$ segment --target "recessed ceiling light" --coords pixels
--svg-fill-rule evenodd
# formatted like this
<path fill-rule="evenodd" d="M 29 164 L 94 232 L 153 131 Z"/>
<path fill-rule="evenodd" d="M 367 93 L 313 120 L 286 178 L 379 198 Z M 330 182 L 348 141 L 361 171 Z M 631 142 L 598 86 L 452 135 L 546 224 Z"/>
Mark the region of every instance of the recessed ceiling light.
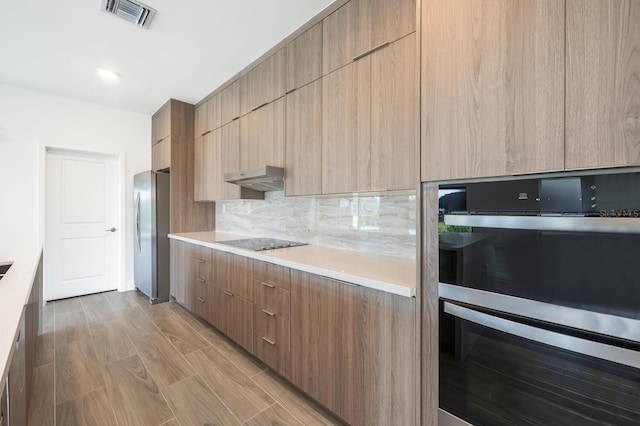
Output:
<path fill-rule="evenodd" d="M 119 76 L 116 72 L 102 68 L 98 68 L 97 70 L 100 76 L 108 80 L 114 80 L 118 78 Z"/>

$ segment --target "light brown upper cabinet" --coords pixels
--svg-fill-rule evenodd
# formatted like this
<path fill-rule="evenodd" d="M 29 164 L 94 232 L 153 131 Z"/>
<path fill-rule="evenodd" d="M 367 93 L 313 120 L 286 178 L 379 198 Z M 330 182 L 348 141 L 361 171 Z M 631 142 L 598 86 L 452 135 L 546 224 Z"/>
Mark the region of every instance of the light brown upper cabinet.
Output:
<path fill-rule="evenodd" d="M 218 94 L 210 98 L 204 103 L 195 108 L 195 134 L 196 138 L 205 135 L 206 133 L 218 128 L 221 126 L 221 120 L 220 95 Z"/>
<path fill-rule="evenodd" d="M 223 125 L 239 118 L 240 116 L 240 93 L 241 79 L 238 79 L 220 91 L 218 95 L 220 98 L 221 125 Z"/>
<path fill-rule="evenodd" d="M 264 193 L 224 182 L 224 173 L 240 170 L 240 122 L 236 120 L 214 130 L 202 137 L 196 139 L 195 176 L 194 184 L 197 201 L 208 201 L 242 199 L 264 199 Z"/>
<path fill-rule="evenodd" d="M 170 136 L 163 139 L 157 143 L 152 146 L 152 170 L 154 171 L 165 170 L 171 167 L 171 138 Z"/>
<path fill-rule="evenodd" d="M 418 105 L 419 101 L 417 80 L 415 32 L 371 55 L 371 190 L 398 190 L 416 188 L 418 181 L 419 159 L 417 153 L 419 129 Z"/>
<path fill-rule="evenodd" d="M 322 80 L 317 80 L 312 83 L 300 88 L 286 95 L 285 100 L 285 169 L 286 173 L 285 192 L 286 196 L 322 194 Z"/>
<path fill-rule="evenodd" d="M 322 75 L 322 23 L 320 22 L 308 30 L 286 45 L 284 49 L 285 59 L 285 78 L 284 89 L 286 93 L 299 88 L 321 77 Z"/>
<path fill-rule="evenodd" d="M 417 93 L 415 32 L 323 77 L 322 134 L 322 194 L 387 190 L 412 189 L 417 185 L 417 129 L 418 100 Z"/>
<path fill-rule="evenodd" d="M 261 107 L 265 104 L 270 102 L 283 96 L 284 92 L 284 54 L 283 49 L 279 49 L 278 51 L 258 64 L 240 79 L 244 80 L 241 92 L 240 114 L 243 115 Z"/>
<path fill-rule="evenodd" d="M 421 66 L 422 98 L 422 180 L 434 180 L 491 176 L 558 170 L 564 169 L 564 93 L 565 25 L 564 2 L 556 0 L 481 0 L 432 0 L 422 3 L 422 62 Z"/>
<path fill-rule="evenodd" d="M 573 169 L 612 166 L 640 165 L 640 2 L 633 0 L 566 0 L 567 21 L 566 100 L 566 168 Z"/>
<path fill-rule="evenodd" d="M 163 107 L 158 110 L 152 117 L 152 145 L 154 145 L 167 137 L 171 135 L 171 102 L 167 102 Z"/>
<path fill-rule="evenodd" d="M 246 169 L 266 165 L 284 167 L 284 100 L 281 98 L 247 114 L 241 117 L 240 122 L 240 169 Z"/>
<path fill-rule="evenodd" d="M 370 190 L 370 166 L 371 162 L 370 141 L 370 83 L 371 57 L 366 57 L 337 70 L 322 79 L 323 89 L 322 104 L 322 193 L 364 192 Z"/>
<path fill-rule="evenodd" d="M 416 27 L 416 0 L 352 0 L 323 20 L 323 74 L 326 74 L 350 62 L 369 51 L 393 42 L 415 31 Z"/>

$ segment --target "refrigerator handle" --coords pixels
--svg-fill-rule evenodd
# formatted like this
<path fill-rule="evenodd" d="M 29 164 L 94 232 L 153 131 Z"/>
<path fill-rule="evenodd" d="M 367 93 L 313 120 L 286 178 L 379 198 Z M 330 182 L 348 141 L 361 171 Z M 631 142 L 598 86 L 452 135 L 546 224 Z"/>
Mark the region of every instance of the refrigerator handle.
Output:
<path fill-rule="evenodd" d="M 137 248 L 139 252 L 141 251 L 140 230 L 140 195 L 139 191 L 136 195 L 135 210 L 135 225 L 134 229 L 135 233 L 135 240 Z"/>

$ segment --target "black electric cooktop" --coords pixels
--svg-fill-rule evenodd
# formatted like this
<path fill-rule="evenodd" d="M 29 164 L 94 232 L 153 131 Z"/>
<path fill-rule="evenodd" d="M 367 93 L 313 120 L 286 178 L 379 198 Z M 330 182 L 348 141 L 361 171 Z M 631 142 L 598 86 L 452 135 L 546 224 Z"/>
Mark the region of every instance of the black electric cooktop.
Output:
<path fill-rule="evenodd" d="M 284 240 L 269 238 L 250 238 L 248 239 L 244 239 L 225 241 L 218 241 L 218 243 L 246 249 L 255 251 L 259 251 L 276 249 L 307 245 L 306 243 Z"/>

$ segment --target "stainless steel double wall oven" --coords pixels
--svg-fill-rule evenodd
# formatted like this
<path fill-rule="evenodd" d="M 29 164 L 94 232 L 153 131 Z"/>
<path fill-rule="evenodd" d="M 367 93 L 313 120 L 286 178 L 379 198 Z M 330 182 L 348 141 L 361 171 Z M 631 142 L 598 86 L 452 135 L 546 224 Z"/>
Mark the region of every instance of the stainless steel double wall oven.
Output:
<path fill-rule="evenodd" d="M 439 186 L 439 384 L 440 424 L 500 425 L 505 424 L 574 425 L 608 424 L 623 425 L 640 424 L 640 172 L 560 175 L 532 179 L 447 185 Z"/>

